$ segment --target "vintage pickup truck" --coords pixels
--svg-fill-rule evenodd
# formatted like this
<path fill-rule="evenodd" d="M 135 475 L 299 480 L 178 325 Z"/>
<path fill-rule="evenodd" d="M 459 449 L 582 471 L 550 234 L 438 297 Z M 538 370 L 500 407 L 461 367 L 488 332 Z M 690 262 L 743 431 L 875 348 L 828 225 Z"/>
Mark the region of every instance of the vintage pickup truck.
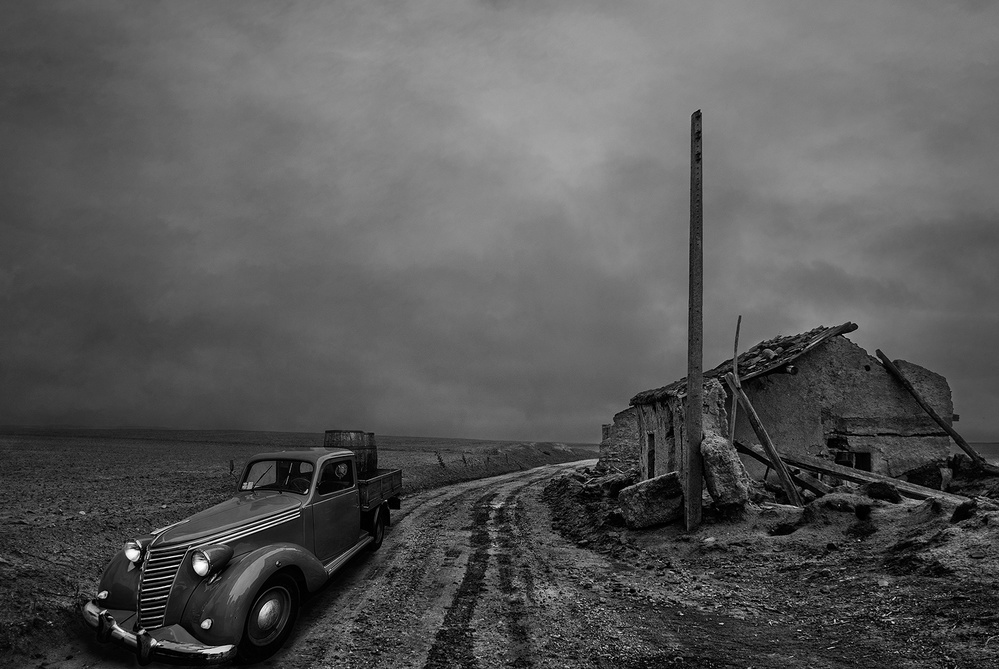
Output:
<path fill-rule="evenodd" d="M 389 520 L 389 508 L 398 509 L 402 479 L 400 470 L 365 470 L 364 461 L 349 450 L 316 448 L 259 454 L 247 461 L 234 497 L 172 525 L 127 541 L 104 571 L 96 597 L 83 606 L 83 616 L 101 641 L 112 641 L 134 650 L 141 665 L 154 661 L 192 665 L 219 664 L 235 658 L 252 663 L 272 655 L 290 634 L 302 597 L 322 587 L 332 574 L 363 550 L 380 548 Z"/>

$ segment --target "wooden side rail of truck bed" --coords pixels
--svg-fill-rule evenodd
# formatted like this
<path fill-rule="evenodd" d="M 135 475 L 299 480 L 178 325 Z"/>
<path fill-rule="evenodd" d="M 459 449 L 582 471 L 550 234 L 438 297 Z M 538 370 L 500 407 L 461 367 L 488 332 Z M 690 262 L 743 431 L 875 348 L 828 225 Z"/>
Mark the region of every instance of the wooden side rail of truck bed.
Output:
<path fill-rule="evenodd" d="M 402 472 L 398 469 L 377 469 L 368 478 L 358 478 L 358 484 L 361 508 L 364 512 L 376 508 L 384 502 L 388 501 L 390 508 L 399 508 L 399 497 L 402 487 Z"/>

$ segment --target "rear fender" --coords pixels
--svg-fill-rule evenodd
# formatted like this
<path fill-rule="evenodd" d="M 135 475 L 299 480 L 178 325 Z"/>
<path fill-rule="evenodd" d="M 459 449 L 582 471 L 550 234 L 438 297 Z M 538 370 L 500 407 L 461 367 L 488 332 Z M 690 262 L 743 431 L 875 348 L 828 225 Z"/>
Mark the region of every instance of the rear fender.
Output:
<path fill-rule="evenodd" d="M 241 639 L 246 615 L 259 589 L 277 572 L 290 570 L 306 591 L 313 592 L 327 581 L 327 574 L 321 563 L 311 552 L 296 544 L 282 543 L 261 548 L 233 559 L 223 569 L 217 577 L 207 577 L 194 589 L 183 615 L 183 625 L 205 643 L 210 645 L 237 644 Z M 212 619 L 211 627 L 206 630 L 200 626 L 207 617 Z"/>
<path fill-rule="evenodd" d="M 384 502 L 377 506 L 362 514 L 361 521 L 361 529 L 373 534 L 374 523 L 379 514 L 384 514 L 386 526 L 390 525 L 390 516 L 389 512 L 390 504 Z"/>

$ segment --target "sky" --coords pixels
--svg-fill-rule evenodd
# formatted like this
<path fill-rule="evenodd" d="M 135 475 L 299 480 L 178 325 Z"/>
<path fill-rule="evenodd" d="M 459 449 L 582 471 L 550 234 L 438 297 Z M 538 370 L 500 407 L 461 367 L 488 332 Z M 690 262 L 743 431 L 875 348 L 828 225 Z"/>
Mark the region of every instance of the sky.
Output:
<path fill-rule="evenodd" d="M 686 374 L 690 118 L 701 109 L 704 129 L 704 366 L 710 368 L 731 356 L 736 319 L 742 314 L 741 349 L 770 337 L 854 321 L 853 342 L 936 370 L 950 381 L 961 433 L 971 442 L 999 440 L 999 2 L 918 0 L 704 2 L 553 0 L 123 1 L 5 3 L 0 16 L 0 424 L 306 431 L 357 429 L 392 435 L 593 442 L 633 395 Z"/>

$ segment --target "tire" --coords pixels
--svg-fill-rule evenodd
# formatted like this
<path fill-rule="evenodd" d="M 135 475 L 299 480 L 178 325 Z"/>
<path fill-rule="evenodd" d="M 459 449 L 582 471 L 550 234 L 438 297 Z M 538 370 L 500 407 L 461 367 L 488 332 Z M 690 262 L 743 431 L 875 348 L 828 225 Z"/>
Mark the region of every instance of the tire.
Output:
<path fill-rule="evenodd" d="M 384 539 L 385 529 L 387 522 L 385 509 L 379 508 L 374 515 L 372 526 L 371 533 L 374 538 L 373 542 L 369 546 L 371 551 L 377 551 L 380 547 Z"/>
<path fill-rule="evenodd" d="M 257 594 L 249 610 L 244 626 L 243 635 L 237 649 L 237 658 L 244 663 L 252 663 L 259 662 L 269 657 L 280 648 L 291 632 L 298 614 L 300 595 L 297 582 L 289 574 L 277 574 L 267 581 Z"/>

